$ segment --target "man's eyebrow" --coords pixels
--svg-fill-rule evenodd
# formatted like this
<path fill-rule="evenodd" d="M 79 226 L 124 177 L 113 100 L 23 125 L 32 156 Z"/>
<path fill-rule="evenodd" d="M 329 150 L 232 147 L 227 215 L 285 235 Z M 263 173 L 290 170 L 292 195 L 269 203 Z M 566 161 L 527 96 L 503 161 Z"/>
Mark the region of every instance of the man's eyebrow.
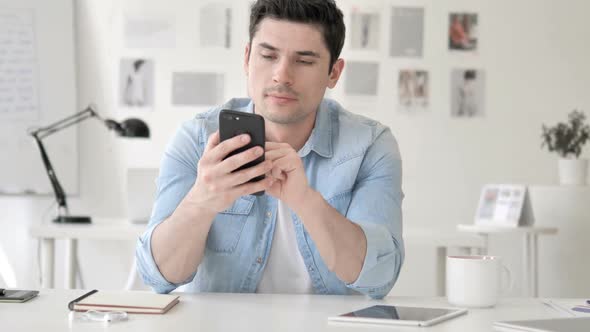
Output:
<path fill-rule="evenodd" d="M 320 54 L 316 52 L 312 51 L 297 51 L 296 54 L 300 56 L 308 56 L 313 57 L 320 58 Z M 271 51 L 279 51 L 279 49 L 265 42 L 261 42 L 263 43 L 259 43 L 258 46 Z"/>
<path fill-rule="evenodd" d="M 313 57 L 320 58 L 320 56 L 317 52 L 311 51 L 297 51 L 296 53 L 301 56 L 308 56 Z"/>
<path fill-rule="evenodd" d="M 278 51 L 278 48 L 275 47 L 265 42 L 261 42 L 263 43 L 259 43 L 258 45 L 263 48 L 273 51 Z"/>

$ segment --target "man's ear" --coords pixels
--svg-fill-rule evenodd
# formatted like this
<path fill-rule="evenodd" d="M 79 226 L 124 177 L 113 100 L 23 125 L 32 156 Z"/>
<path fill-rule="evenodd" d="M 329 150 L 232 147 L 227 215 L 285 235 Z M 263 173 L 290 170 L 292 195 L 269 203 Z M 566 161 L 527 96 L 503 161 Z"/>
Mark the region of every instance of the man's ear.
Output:
<path fill-rule="evenodd" d="M 247 44 L 245 48 L 244 60 L 244 64 L 243 65 L 246 77 L 248 77 L 249 71 L 249 66 L 250 48 L 250 44 Z"/>
<path fill-rule="evenodd" d="M 335 87 L 341 75 L 344 68 L 345 63 L 343 59 L 341 58 L 335 62 L 329 75 L 328 88 L 330 88 L 331 89 Z"/>

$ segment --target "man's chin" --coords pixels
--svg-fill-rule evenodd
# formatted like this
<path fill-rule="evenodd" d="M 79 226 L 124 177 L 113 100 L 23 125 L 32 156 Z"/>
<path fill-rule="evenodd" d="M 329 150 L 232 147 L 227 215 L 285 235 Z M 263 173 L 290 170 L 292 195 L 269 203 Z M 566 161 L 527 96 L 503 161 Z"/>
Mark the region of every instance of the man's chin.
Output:
<path fill-rule="evenodd" d="M 296 110 L 279 109 L 271 108 L 266 108 L 265 110 L 259 113 L 268 121 L 278 124 L 285 125 L 297 123 L 303 120 L 305 117 Z"/>

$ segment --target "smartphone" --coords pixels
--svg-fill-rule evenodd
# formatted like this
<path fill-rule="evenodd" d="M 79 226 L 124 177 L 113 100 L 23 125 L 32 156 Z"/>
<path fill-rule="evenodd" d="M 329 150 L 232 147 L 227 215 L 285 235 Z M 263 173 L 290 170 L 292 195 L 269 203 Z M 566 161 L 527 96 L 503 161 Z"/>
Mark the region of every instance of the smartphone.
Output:
<path fill-rule="evenodd" d="M 4 290 L 2 295 L 0 295 L 0 302 L 16 303 L 20 303 L 25 302 L 32 298 L 37 296 L 39 292 L 38 291 L 22 290 Z"/>
<path fill-rule="evenodd" d="M 253 147 L 258 146 L 265 148 L 265 129 L 264 118 L 260 115 L 224 109 L 219 112 L 219 126 L 220 142 L 242 134 L 249 134 L 251 138 L 250 142 L 245 146 L 235 150 L 226 156 L 227 158 L 247 150 Z M 263 153 L 260 157 L 234 170 L 237 171 L 252 167 L 264 161 L 265 157 Z M 263 180 L 266 176 L 262 175 L 247 181 L 252 182 Z M 259 196 L 265 193 L 262 191 L 253 194 Z"/>

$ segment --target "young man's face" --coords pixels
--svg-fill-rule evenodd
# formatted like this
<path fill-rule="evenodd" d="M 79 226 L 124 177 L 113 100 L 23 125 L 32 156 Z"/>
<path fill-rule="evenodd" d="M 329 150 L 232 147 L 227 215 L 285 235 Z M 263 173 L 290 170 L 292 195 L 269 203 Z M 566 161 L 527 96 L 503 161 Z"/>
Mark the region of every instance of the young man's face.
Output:
<path fill-rule="evenodd" d="M 248 92 L 255 105 L 255 111 L 269 121 L 279 124 L 294 124 L 315 117 L 315 113 L 323 97 L 327 87 L 332 88 L 336 85 L 344 64 L 340 58 L 329 72 L 330 54 L 324 42 L 322 33 L 318 27 L 312 25 L 281 20 L 265 18 L 260 23 L 250 45 L 246 47 L 245 61 L 244 66 L 248 81 Z"/>

